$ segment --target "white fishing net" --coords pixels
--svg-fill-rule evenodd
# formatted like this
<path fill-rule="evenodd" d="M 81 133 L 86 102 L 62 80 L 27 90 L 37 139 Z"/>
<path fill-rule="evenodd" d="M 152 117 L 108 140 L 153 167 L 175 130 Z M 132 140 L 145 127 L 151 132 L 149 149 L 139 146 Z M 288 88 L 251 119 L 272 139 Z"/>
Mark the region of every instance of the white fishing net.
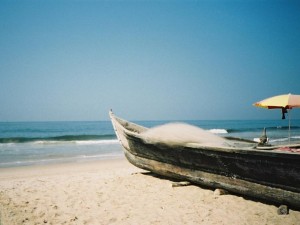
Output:
<path fill-rule="evenodd" d="M 230 146 L 229 141 L 219 136 L 213 134 L 198 127 L 183 123 L 169 123 L 167 124 L 151 128 L 146 131 L 141 133 L 142 138 L 148 143 L 154 143 L 152 144 L 160 143 L 172 146 L 173 145 L 184 145 L 194 143 L 200 144 L 204 146 L 219 146 L 221 147 Z"/>

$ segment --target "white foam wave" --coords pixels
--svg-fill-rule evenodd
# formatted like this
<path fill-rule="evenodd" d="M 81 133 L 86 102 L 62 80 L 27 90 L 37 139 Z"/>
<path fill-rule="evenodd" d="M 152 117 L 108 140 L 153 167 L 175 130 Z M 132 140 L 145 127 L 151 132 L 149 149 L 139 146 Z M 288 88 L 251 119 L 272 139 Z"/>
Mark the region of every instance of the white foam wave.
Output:
<path fill-rule="evenodd" d="M 120 142 L 116 139 L 112 140 L 96 140 L 80 141 L 76 141 L 74 142 L 78 145 L 100 145 L 98 144 L 102 145 L 109 144 L 107 145 L 112 144 L 116 144 Z"/>
<path fill-rule="evenodd" d="M 116 153 L 106 154 L 90 155 L 80 155 L 75 158 L 79 159 L 85 159 L 100 158 L 106 158 L 115 157 L 119 157 L 123 156 L 123 155 L 122 151 L 121 153 Z"/>
<path fill-rule="evenodd" d="M 54 144 L 58 144 L 64 142 L 62 141 L 55 141 L 41 140 L 42 141 L 37 141 L 31 142 L 34 144 L 41 145 Z M 29 142 L 28 142 L 29 144 L 31 143 Z"/>
<path fill-rule="evenodd" d="M 270 143 L 277 142 L 281 142 L 288 141 L 288 138 L 281 138 L 277 139 L 273 139 L 269 141 Z"/>
<path fill-rule="evenodd" d="M 208 131 L 214 134 L 227 134 L 228 133 L 226 129 L 211 129 Z"/>
<path fill-rule="evenodd" d="M 13 146 L 17 143 L 0 143 L 0 147 L 6 147 Z"/>
<path fill-rule="evenodd" d="M 86 140 L 80 141 L 82 140 L 75 141 L 77 140 L 69 141 L 59 141 L 45 140 L 32 142 L 33 144 L 40 145 L 49 145 L 64 144 L 68 144 L 85 145 L 101 145 L 110 144 L 114 144 L 118 143 L 118 140 L 116 139 L 112 139 L 114 140 Z"/>
<path fill-rule="evenodd" d="M 33 160 L 26 160 L 22 161 L 18 160 L 19 161 L 5 162 L 0 162 L 0 168 L 7 167 L 15 166 L 34 165 L 42 165 L 54 163 L 74 162 L 84 160 L 107 159 L 120 158 L 124 156 L 122 152 L 118 153 L 112 153 L 93 155 L 78 155 L 70 157 L 59 158 L 55 158 L 49 159 L 50 158 L 45 159 L 45 158 Z"/>

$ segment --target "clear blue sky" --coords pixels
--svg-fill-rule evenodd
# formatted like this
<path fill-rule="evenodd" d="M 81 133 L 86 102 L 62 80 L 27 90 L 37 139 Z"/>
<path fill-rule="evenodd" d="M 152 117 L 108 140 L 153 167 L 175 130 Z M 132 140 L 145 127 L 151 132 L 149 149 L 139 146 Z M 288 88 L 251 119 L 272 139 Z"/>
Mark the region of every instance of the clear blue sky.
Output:
<path fill-rule="evenodd" d="M 220 1 L 166 1 L 83 1 L 62 0 L 10 1 L 0 0 L 0 121 L 83 120 L 108 120 L 108 111 L 111 107 L 117 115 L 133 120 L 164 119 L 253 119 L 280 118 L 280 112 L 256 108 L 251 105 L 255 102 L 274 95 L 289 93 L 300 94 L 300 1 Z M 300 118 L 300 109 L 293 109 L 293 118 Z"/>

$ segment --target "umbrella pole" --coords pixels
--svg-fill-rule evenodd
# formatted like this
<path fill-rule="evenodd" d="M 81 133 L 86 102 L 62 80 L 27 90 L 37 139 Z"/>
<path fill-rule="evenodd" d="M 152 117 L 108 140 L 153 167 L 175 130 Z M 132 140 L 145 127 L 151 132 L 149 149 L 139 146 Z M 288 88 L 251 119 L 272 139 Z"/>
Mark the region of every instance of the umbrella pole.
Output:
<path fill-rule="evenodd" d="M 289 126 L 288 137 L 289 143 L 290 145 L 290 138 L 291 124 L 290 122 L 291 116 L 290 117 L 291 110 L 290 108 L 288 112 Z"/>

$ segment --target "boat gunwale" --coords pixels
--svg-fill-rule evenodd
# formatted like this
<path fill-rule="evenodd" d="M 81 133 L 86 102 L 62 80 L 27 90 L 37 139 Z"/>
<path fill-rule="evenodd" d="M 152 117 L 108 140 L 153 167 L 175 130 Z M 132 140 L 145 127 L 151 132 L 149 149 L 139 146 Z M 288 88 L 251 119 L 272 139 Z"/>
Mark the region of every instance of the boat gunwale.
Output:
<path fill-rule="evenodd" d="M 280 155 L 280 157 L 285 156 L 294 158 L 295 156 L 300 158 L 300 154 L 297 152 L 282 151 L 278 150 L 277 149 L 281 147 L 285 147 L 287 146 L 280 146 L 280 147 L 276 146 L 276 148 L 268 150 L 257 148 L 257 146 L 253 147 L 247 147 L 243 148 L 239 147 L 229 147 L 209 146 L 201 145 L 201 143 L 189 143 L 181 145 L 169 145 L 165 143 L 147 143 L 144 139 L 141 134 L 133 132 L 124 128 L 124 134 L 128 137 L 133 137 L 140 140 L 143 144 L 152 145 L 157 147 L 160 148 L 163 146 L 169 148 L 183 148 L 187 150 L 189 149 L 198 150 L 210 151 L 217 152 L 225 152 L 229 153 L 246 154 L 265 155 L 277 157 L 275 156 Z"/>
<path fill-rule="evenodd" d="M 280 152 L 279 148 L 288 147 L 299 147 L 299 144 L 270 146 L 258 146 L 258 145 L 251 147 L 235 147 L 223 146 L 225 147 L 217 146 L 209 146 L 201 145 L 201 143 L 190 143 L 179 145 L 169 145 L 165 143 L 157 142 L 159 143 L 150 143 L 154 146 L 166 146 L 170 148 L 178 147 L 192 149 L 206 150 L 218 152 L 238 153 L 245 154 L 268 155 L 275 155 L 273 156 L 280 155 L 281 158 L 282 155 L 295 157 L 296 156 L 300 158 L 299 152 L 281 151 Z M 119 123 L 122 128 L 125 135 L 132 136 L 140 140 L 145 144 L 150 144 L 147 143 L 142 135 L 142 132 L 149 129 L 149 128 L 142 126 L 126 120 L 120 118 L 116 116 L 111 112 L 111 117 L 115 119 Z M 128 124 L 136 128 L 141 129 L 139 132 L 128 129 Z M 240 138 L 241 142 L 244 140 Z"/>

